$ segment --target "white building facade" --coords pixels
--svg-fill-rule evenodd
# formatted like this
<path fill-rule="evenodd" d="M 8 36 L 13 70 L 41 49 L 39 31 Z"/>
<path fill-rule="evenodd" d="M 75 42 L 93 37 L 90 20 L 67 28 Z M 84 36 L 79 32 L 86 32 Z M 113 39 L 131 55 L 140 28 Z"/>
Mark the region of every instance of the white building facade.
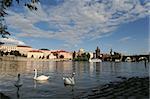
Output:
<path fill-rule="evenodd" d="M 33 50 L 33 48 L 29 46 L 17 45 L 0 45 L 0 50 L 6 52 L 17 51 L 21 52 L 19 53 L 21 54 L 24 55 L 22 54 L 27 55 L 28 52 L 32 50 Z"/>

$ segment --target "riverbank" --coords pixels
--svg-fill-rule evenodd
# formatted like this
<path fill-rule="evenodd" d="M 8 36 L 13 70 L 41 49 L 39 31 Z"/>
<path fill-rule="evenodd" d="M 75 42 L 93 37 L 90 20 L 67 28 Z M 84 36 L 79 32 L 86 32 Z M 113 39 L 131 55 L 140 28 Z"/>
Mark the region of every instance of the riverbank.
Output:
<path fill-rule="evenodd" d="M 0 99 L 9 99 L 11 98 L 2 93 L 0 93 Z"/>
<path fill-rule="evenodd" d="M 64 59 L 66 58 L 60 59 L 45 59 L 31 58 L 24 57 L 14 56 L 0 56 L 0 61 L 72 61 L 69 59 Z"/>
<path fill-rule="evenodd" d="M 122 79 L 122 81 L 120 82 L 111 82 L 108 84 L 102 85 L 92 89 L 90 91 L 82 93 L 75 98 L 78 99 L 149 99 L 149 77 L 140 78 L 138 77 L 127 78 L 123 77 L 117 77 Z"/>

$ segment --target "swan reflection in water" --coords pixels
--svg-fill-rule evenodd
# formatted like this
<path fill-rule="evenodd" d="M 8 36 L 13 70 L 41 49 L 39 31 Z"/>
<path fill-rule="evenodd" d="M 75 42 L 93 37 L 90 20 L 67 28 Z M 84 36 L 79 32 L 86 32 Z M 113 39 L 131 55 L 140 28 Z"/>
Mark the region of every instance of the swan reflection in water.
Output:
<path fill-rule="evenodd" d="M 33 80 L 34 82 L 34 88 L 37 88 L 37 85 L 40 84 L 46 84 L 46 85 L 50 83 L 48 82 L 50 81 L 46 80 L 41 81 Z"/>
<path fill-rule="evenodd" d="M 71 77 L 63 77 L 64 82 L 64 86 L 70 90 L 71 88 L 71 93 L 72 99 L 74 99 L 75 95 L 74 94 L 75 80 L 74 75 L 75 77 L 75 72 L 73 72 Z"/>
<path fill-rule="evenodd" d="M 70 94 L 72 98 L 73 99 L 75 99 L 75 85 L 65 85 L 64 83 L 65 88 L 71 92 L 71 94 Z"/>
<path fill-rule="evenodd" d="M 17 96 L 17 99 L 20 99 L 20 95 L 19 90 L 20 88 L 18 86 L 17 90 L 17 94 L 16 92 Z"/>
<path fill-rule="evenodd" d="M 20 74 L 18 74 L 18 79 L 17 80 L 14 84 L 14 85 L 17 89 L 17 99 L 20 99 L 19 90 L 21 86 L 22 88 L 23 83 L 20 78 Z"/>

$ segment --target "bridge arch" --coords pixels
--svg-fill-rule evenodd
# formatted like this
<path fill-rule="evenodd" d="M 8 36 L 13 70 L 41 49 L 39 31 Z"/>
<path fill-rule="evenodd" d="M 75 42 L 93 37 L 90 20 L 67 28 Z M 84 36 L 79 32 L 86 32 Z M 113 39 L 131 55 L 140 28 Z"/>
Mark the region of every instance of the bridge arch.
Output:
<path fill-rule="evenodd" d="M 139 60 L 140 61 L 144 60 L 148 60 L 148 58 L 146 57 L 139 57 L 138 61 Z"/>

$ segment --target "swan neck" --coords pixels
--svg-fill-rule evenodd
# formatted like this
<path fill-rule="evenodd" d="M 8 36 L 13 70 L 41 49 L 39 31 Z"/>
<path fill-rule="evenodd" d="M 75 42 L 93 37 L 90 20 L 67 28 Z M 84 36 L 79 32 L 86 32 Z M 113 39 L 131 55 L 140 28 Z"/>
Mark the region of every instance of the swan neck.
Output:
<path fill-rule="evenodd" d="M 72 74 L 72 78 L 74 78 L 75 74 Z"/>
<path fill-rule="evenodd" d="M 74 85 L 75 84 L 74 77 L 72 77 L 71 83 Z"/>
<path fill-rule="evenodd" d="M 20 76 L 18 76 L 18 81 L 20 81 Z"/>
<path fill-rule="evenodd" d="M 35 70 L 34 80 L 35 79 L 37 78 L 37 70 Z"/>

